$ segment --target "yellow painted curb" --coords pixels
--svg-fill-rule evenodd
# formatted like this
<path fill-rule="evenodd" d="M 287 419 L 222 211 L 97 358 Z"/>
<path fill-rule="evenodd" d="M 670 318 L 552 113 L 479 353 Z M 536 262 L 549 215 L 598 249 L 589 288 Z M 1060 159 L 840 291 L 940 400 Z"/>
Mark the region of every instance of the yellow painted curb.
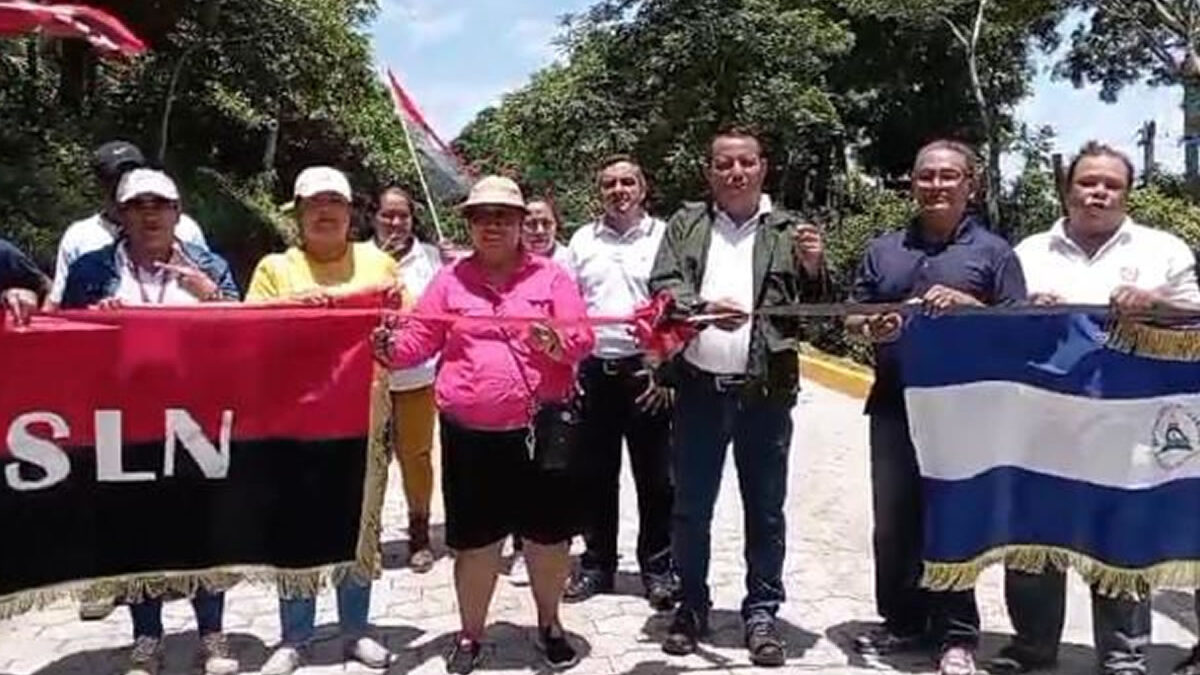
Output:
<path fill-rule="evenodd" d="M 836 362 L 833 357 L 818 353 L 800 354 L 800 368 L 802 377 L 849 396 L 862 399 L 866 398 L 873 383 L 873 375 Z"/>

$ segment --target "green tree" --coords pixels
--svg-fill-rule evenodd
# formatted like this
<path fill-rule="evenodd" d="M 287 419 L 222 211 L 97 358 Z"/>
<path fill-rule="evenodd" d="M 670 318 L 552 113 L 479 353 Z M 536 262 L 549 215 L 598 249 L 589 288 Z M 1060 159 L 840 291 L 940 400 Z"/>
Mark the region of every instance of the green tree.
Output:
<path fill-rule="evenodd" d="M 1192 0 L 1080 0 L 1077 5 L 1091 14 L 1073 32 L 1071 50 L 1056 70 L 1059 75 L 1070 78 L 1077 87 L 1091 82 L 1101 84 L 1100 98 L 1113 103 L 1126 85 L 1145 79 L 1155 85 L 1182 85 L 1184 93 L 1184 135 L 1190 139 L 1200 139 L 1200 6 Z M 1200 171 L 1200 150 L 1193 142 L 1186 146 L 1187 176 L 1194 181 Z"/>

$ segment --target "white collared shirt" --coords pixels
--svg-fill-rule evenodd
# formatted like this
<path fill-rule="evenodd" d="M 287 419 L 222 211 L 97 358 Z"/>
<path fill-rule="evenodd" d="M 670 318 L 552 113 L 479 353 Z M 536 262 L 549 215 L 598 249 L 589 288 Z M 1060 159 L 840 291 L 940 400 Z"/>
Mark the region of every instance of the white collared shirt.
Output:
<path fill-rule="evenodd" d="M 415 240 L 408 252 L 397 261 L 401 278 L 408 292 L 414 300 L 418 300 L 441 267 L 440 251 L 435 247 Z M 435 379 L 438 357 L 435 356 L 421 365 L 408 369 L 391 371 L 389 375 L 389 390 L 395 392 L 418 390 L 433 384 Z"/>
<path fill-rule="evenodd" d="M 127 305 L 135 306 L 158 305 L 167 305 L 176 306 L 201 304 L 201 300 L 181 286 L 176 275 L 164 270 L 148 270 L 133 263 L 128 255 L 125 243 L 121 242 L 115 253 L 115 263 L 119 277 L 118 286 L 113 296 Z"/>
<path fill-rule="evenodd" d="M 54 279 L 48 298 L 51 302 L 57 303 L 61 302 L 70 266 L 83 255 L 101 249 L 114 243 L 119 233 L 119 226 L 109 220 L 100 212 L 88 218 L 73 223 L 66 229 L 59 243 L 56 259 Z M 203 234 L 196 222 L 186 214 L 181 214 L 175 230 L 177 239 L 208 249 L 207 244 Z"/>
<path fill-rule="evenodd" d="M 601 219 L 577 229 L 569 244 L 572 271 L 578 282 L 590 316 L 627 316 L 649 299 L 648 282 L 666 226 L 664 222 L 646 214 L 640 222 L 623 233 L 618 233 Z M 592 354 L 603 359 L 623 358 L 638 355 L 642 351 L 625 325 L 595 327 L 596 345 Z"/>
<path fill-rule="evenodd" d="M 1200 288 L 1197 284 L 1194 254 L 1183 240 L 1167 232 L 1144 226 L 1127 217 L 1112 237 L 1090 258 L 1066 234 L 1065 219 L 1061 219 L 1049 230 L 1026 238 L 1015 249 L 1024 273 L 1029 294 L 1047 293 L 1057 295 L 1065 302 L 1087 304 L 1108 304 L 1113 291 L 1120 286 L 1132 286 L 1140 289 L 1157 291 L 1169 300 L 1200 302 Z"/>
<path fill-rule="evenodd" d="M 753 254 L 760 223 L 774 208 L 768 195 L 762 195 L 757 213 L 739 227 L 729 215 L 718 209 L 713 223 L 711 241 L 707 255 L 700 295 L 705 302 L 711 302 L 723 299 L 731 300 L 747 311 L 754 310 L 754 290 Z M 745 374 L 748 365 L 752 322 L 746 322 L 741 328 L 731 332 L 712 327 L 702 330 L 685 351 L 685 358 L 696 367 L 711 374 Z"/>

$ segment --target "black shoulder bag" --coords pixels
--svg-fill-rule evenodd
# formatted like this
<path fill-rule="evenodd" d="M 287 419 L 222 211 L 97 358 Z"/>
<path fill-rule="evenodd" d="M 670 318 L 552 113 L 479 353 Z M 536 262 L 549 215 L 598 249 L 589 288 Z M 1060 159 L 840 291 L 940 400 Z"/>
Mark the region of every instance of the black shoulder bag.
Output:
<path fill-rule="evenodd" d="M 567 400 L 559 402 L 538 401 L 536 392 L 527 377 L 519 357 L 511 342 L 507 330 L 500 328 L 506 339 L 505 343 L 530 397 L 533 409 L 532 419 L 527 442 L 531 458 L 539 469 L 545 471 L 565 471 L 572 466 L 572 459 L 580 442 L 583 416 L 579 393 L 574 390 Z"/>

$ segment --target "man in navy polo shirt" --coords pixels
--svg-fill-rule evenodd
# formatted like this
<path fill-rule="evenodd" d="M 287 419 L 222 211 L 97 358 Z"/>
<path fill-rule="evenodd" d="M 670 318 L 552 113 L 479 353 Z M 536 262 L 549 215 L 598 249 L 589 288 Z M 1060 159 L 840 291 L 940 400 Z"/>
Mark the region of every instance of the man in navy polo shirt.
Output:
<path fill-rule="evenodd" d="M 928 592 L 919 587 L 922 569 L 922 516 L 920 472 L 909 433 L 896 344 L 904 322 L 899 314 L 848 317 L 847 331 L 876 345 L 875 383 L 866 405 L 870 426 L 877 608 L 884 626 L 856 638 L 856 648 L 864 653 L 883 654 L 933 647 L 939 650 L 942 675 L 969 675 L 975 672 L 974 653 L 978 641 L 979 619 L 973 592 Z M 913 191 L 920 213 L 907 228 L 881 236 L 870 243 L 853 285 L 852 300 L 865 303 L 920 301 L 933 314 L 963 305 L 999 305 L 1023 302 L 1027 293 L 1020 265 L 1008 242 L 987 231 L 968 208 L 976 188 L 975 153 L 967 146 L 953 141 L 937 141 L 920 149 L 913 170 Z"/>

